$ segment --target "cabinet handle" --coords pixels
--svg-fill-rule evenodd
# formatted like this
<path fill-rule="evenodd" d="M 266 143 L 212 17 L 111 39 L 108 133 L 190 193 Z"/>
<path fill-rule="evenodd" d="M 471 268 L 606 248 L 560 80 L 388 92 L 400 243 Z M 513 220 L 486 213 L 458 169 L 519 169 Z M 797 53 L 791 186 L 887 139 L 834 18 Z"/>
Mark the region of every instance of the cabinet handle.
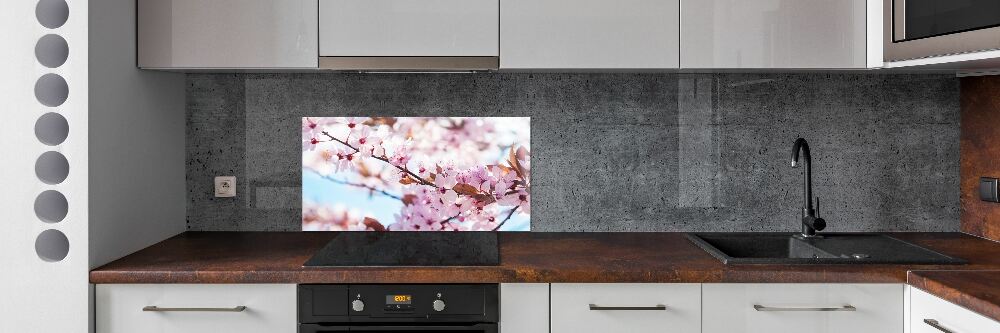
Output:
<path fill-rule="evenodd" d="M 937 320 L 931 319 L 924 319 L 923 322 L 928 325 L 942 332 L 947 333 L 954 333 L 954 332 L 940 325 L 940 324 Z"/>
<path fill-rule="evenodd" d="M 589 304 L 589 309 L 595 311 L 601 311 L 610 310 L 614 311 L 623 310 L 665 310 L 668 308 L 664 305 L 646 306 L 624 306 L 620 307 L 610 306 L 599 306 L 595 304 Z"/>
<path fill-rule="evenodd" d="M 247 306 L 238 306 L 230 308 L 173 308 L 153 306 L 146 306 L 142 308 L 142 311 L 151 312 L 242 312 L 246 310 Z"/>
<path fill-rule="evenodd" d="M 776 312 L 797 311 L 855 311 L 857 310 L 854 306 L 850 305 L 846 305 L 839 307 L 771 307 L 754 304 L 756 305 L 753 306 L 756 311 L 772 311 Z"/>

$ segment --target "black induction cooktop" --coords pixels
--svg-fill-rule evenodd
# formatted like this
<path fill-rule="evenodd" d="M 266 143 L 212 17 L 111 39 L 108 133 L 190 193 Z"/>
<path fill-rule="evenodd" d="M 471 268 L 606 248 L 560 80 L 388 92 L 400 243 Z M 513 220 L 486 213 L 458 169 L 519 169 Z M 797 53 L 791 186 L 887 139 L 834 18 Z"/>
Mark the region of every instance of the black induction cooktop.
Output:
<path fill-rule="evenodd" d="M 303 265 L 307 267 L 361 266 L 492 266 L 499 265 L 498 237 L 496 232 L 341 232 Z"/>

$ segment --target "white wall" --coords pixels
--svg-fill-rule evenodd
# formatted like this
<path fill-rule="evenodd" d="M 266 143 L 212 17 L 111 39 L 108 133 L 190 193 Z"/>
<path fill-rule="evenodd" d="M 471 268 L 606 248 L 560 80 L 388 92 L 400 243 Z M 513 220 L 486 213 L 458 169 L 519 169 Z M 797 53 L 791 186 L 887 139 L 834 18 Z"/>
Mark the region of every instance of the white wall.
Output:
<path fill-rule="evenodd" d="M 138 70 L 136 64 L 135 1 L 105 0 L 90 0 L 90 77 L 90 147 L 90 267 L 94 268 L 184 231 L 186 223 L 184 74 Z"/>
<path fill-rule="evenodd" d="M 0 97 L 0 210 L 0 266 L 0 332 L 86 332 L 89 317 L 88 282 L 88 163 L 87 72 L 88 54 L 87 31 L 87 2 L 83 0 L 67 0 L 70 14 L 65 24 L 53 29 L 42 26 L 35 18 L 36 1 L 4 1 L 0 13 L 0 42 Z M 44 67 L 34 57 L 35 44 L 44 34 L 58 34 L 67 41 L 69 54 L 65 63 L 55 68 Z M 54 107 L 43 106 L 34 96 L 34 87 L 37 79 L 48 72 L 65 78 L 69 91 L 65 102 Z M 68 138 L 54 146 L 45 145 L 36 138 L 34 128 L 37 119 L 46 112 L 55 112 L 65 117 L 69 125 Z M 43 183 L 35 174 L 36 159 L 47 150 L 64 154 L 70 167 L 65 180 L 51 185 Z M 56 223 L 43 222 L 36 215 L 33 208 L 36 197 L 44 190 L 60 191 L 66 198 L 68 210 L 65 218 Z M 53 228 L 68 238 L 68 253 L 62 260 L 49 262 L 41 259 L 35 249 L 36 239 L 41 232 Z"/>
<path fill-rule="evenodd" d="M 92 305 L 88 275 L 90 269 L 183 231 L 185 226 L 184 135 L 184 88 L 183 75 L 140 71 L 135 68 L 134 1 L 107 0 L 41 0 L 45 3 L 67 4 L 69 17 L 62 25 L 45 27 L 36 18 L 36 1 L 5 1 L 0 14 L 0 31 L 4 32 L 0 49 L 0 118 L 0 224 L 3 228 L 0 237 L 0 332 L 85 332 L 91 329 Z M 65 63 L 46 67 L 35 58 L 36 42 L 45 34 L 57 34 L 67 41 L 68 53 Z M 35 96 L 36 81 L 44 74 L 61 75 L 69 89 L 65 102 L 44 106 Z M 70 128 L 64 141 L 46 144 L 36 137 L 35 124 L 41 115 L 51 112 L 63 116 Z M 66 216 L 60 220 L 45 222 L 35 212 L 35 202 L 40 192 L 57 191 L 66 197 Z M 44 182 L 36 175 L 36 159 L 47 151 L 64 155 L 69 167 L 64 180 Z M 36 250 L 36 238 L 49 228 L 66 236 L 69 245 L 65 257 L 45 261 Z"/>

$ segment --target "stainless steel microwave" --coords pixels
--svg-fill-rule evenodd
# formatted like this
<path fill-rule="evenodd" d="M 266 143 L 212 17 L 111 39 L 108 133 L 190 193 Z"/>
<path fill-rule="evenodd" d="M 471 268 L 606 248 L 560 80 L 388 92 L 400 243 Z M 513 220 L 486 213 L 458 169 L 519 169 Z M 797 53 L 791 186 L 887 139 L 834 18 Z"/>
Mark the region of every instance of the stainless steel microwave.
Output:
<path fill-rule="evenodd" d="M 898 61 L 965 53 L 1000 49 L 1000 0 L 884 0 L 884 61 Z"/>

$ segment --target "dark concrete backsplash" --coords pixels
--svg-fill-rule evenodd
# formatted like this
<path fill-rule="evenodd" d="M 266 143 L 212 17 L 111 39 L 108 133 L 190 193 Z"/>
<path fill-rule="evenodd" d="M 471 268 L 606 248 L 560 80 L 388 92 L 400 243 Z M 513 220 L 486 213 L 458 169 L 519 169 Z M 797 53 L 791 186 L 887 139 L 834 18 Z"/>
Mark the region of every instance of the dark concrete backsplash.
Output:
<path fill-rule="evenodd" d="M 300 230 L 300 120 L 304 116 L 531 116 L 533 160 L 532 231 L 798 231 L 802 192 L 802 170 L 790 168 L 791 145 L 796 137 L 807 137 L 813 150 L 814 193 L 821 198 L 821 214 L 829 223 L 828 231 L 958 231 L 959 222 L 959 79 L 941 75 L 799 74 L 192 74 L 187 77 L 187 147 L 188 227 L 192 230 Z M 237 198 L 213 198 L 213 176 L 237 176 Z"/>

